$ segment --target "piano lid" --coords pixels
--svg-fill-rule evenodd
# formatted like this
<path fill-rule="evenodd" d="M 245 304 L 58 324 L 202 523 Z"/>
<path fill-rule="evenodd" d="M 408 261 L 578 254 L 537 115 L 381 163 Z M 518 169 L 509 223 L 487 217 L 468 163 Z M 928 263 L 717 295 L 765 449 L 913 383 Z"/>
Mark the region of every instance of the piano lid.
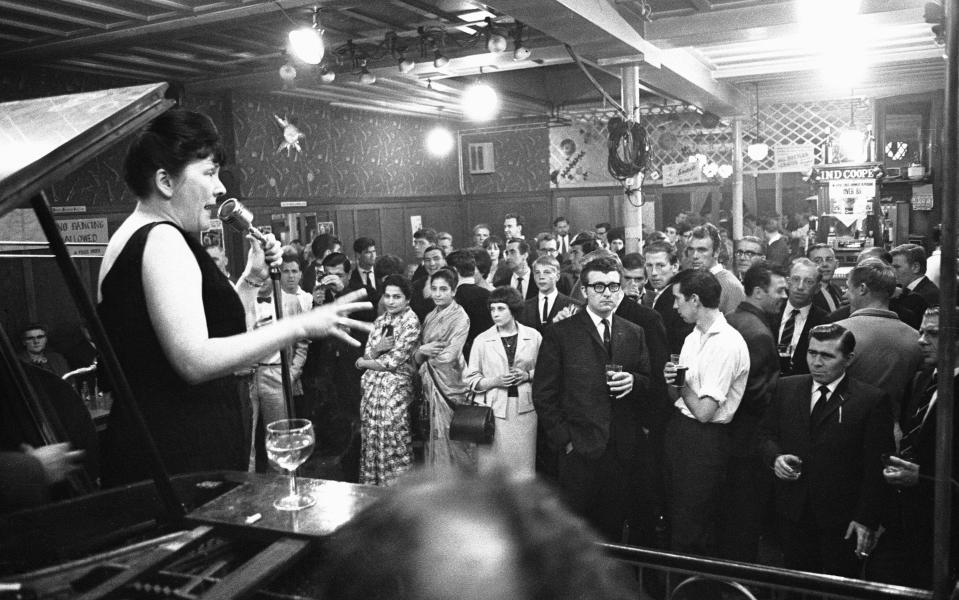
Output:
<path fill-rule="evenodd" d="M 152 84 L 9 102 L 0 104 L 0 217 L 22 205 L 35 195 L 113 144 L 138 129 L 173 105 L 173 101 L 164 99 L 167 83 Z"/>

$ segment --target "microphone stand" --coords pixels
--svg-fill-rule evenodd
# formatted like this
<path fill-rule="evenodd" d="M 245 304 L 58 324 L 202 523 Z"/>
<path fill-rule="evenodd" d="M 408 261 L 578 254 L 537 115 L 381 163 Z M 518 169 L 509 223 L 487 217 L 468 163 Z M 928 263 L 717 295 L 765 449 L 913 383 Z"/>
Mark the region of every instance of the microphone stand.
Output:
<path fill-rule="evenodd" d="M 218 209 L 218 216 L 222 222 L 240 233 L 251 235 L 265 247 L 266 239 L 264 235 L 253 226 L 253 214 L 236 199 L 231 198 L 224 201 Z M 287 418 L 291 419 L 295 417 L 290 367 L 289 348 L 285 347 L 280 349 L 281 374 L 285 405 L 287 410 Z M 283 318 L 282 291 L 280 284 L 280 268 L 271 265 L 270 272 L 275 318 L 278 323 Z"/>

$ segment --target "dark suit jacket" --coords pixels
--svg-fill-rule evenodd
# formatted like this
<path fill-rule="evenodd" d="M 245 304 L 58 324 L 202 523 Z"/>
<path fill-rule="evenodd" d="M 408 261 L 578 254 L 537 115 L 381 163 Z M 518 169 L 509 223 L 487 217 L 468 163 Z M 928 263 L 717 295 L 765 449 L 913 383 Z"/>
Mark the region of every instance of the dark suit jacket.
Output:
<path fill-rule="evenodd" d="M 922 296 L 915 292 L 906 288 L 900 288 L 900 294 L 896 297 L 891 299 L 890 304 L 896 303 L 903 309 L 907 310 L 911 315 L 912 321 L 907 321 L 901 317 L 899 318 L 918 331 L 921 324 L 922 317 L 929 305 Z"/>
<path fill-rule="evenodd" d="M 507 269 L 494 277 L 493 284 L 494 287 L 507 286 L 511 286 L 511 278 L 513 274 L 512 270 Z M 527 292 L 525 296 L 526 299 L 535 298 L 539 291 L 538 287 L 533 276 L 532 269 L 530 269 L 527 273 L 526 277 L 528 280 Z"/>
<path fill-rule="evenodd" d="M 771 266 L 778 266 L 788 271 L 791 260 L 791 253 L 787 238 L 783 237 L 767 245 L 765 254 L 767 263 Z"/>
<path fill-rule="evenodd" d="M 541 319 L 541 314 L 542 308 L 538 294 L 536 297 L 526 300 L 522 314 L 520 315 L 519 322 L 527 326 L 535 329 L 542 334 L 543 326 Z M 547 324 L 551 323 L 559 311 L 571 305 L 581 306 L 581 305 L 562 293 L 557 293 L 556 298 L 549 310 L 548 320 Z"/>
<path fill-rule="evenodd" d="M 379 290 L 370 286 L 364 286 L 360 273 L 360 269 L 357 267 L 353 269 L 344 292 L 350 292 L 362 289 L 366 289 L 367 293 L 367 297 L 373 306 L 372 309 L 354 312 L 351 316 L 355 319 L 372 323 L 377 318 L 376 308 L 378 304 L 380 296 Z M 361 342 L 365 344 L 365 342 L 369 335 L 364 332 L 356 331 L 350 334 L 359 339 L 358 335 L 362 337 Z"/>
<path fill-rule="evenodd" d="M 652 307 L 661 315 L 667 334 L 667 343 L 670 354 L 680 354 L 686 337 L 692 332 L 694 325 L 684 321 L 674 307 L 674 297 L 671 284 L 668 284 Z"/>
<path fill-rule="evenodd" d="M 878 525 L 886 488 L 882 474 L 881 454 L 894 451 L 893 425 L 886 394 L 877 388 L 848 377 L 844 378 L 829 399 L 829 409 L 816 424 L 809 421 L 813 379 L 809 374 L 780 379 L 774 391 L 772 402 L 760 425 L 759 438 L 764 464 L 771 466 L 779 454 L 794 454 L 802 459 L 802 475 L 795 481 L 776 480 L 776 509 L 781 516 L 795 522 L 799 522 L 808 506 L 821 529 L 830 529 L 842 536 L 852 519 L 874 530 Z"/>
<path fill-rule="evenodd" d="M 610 443 L 621 460 L 633 460 L 638 444 L 640 403 L 647 399 L 650 382 L 650 366 L 643 329 L 613 314 L 611 321 L 611 356 L 607 356 L 603 343 L 587 312 L 583 311 L 544 329 L 533 384 L 533 399 L 539 419 L 553 449 L 562 452 L 568 442 L 572 442 L 573 451 L 590 459 L 600 458 Z M 633 390 L 621 399 L 610 399 L 605 378 L 605 364 L 612 362 L 622 365 L 624 371 L 632 373 L 634 380 Z"/>
<path fill-rule="evenodd" d="M 745 341 L 749 350 L 750 366 L 746 387 L 742 399 L 731 424 L 733 444 L 733 455 L 739 457 L 753 456 L 757 450 L 756 430 L 770 403 L 773 389 L 778 381 L 780 373 L 780 364 L 776 344 L 767 314 L 757 307 L 747 302 L 742 302 L 737 309 L 726 317 L 728 323 L 740 333 Z"/>
<path fill-rule="evenodd" d="M 928 307 L 940 306 L 940 290 L 938 286 L 926 277 L 924 275 L 921 280 L 912 291 L 922 297 L 925 301 Z"/>
<path fill-rule="evenodd" d="M 470 320 L 469 332 L 463 351 L 464 357 L 468 360 L 474 339 L 481 333 L 494 325 L 490 313 L 488 302 L 490 291 L 475 284 L 466 283 L 458 286 L 455 295 L 455 300 L 462 306 Z"/>
<path fill-rule="evenodd" d="M 804 374 L 809 373 L 806 355 L 809 343 L 809 332 L 811 328 L 827 322 L 828 316 L 826 312 L 813 304 L 810 310 L 794 352 L 791 362 L 787 364 L 785 360 L 781 361 L 781 376 Z M 784 302 L 782 307 L 772 325 L 774 338 L 778 345 L 779 328 L 788 302 Z"/>
<path fill-rule="evenodd" d="M 818 307 L 828 314 L 832 312 L 827 301 L 824 297 L 824 292 L 821 287 L 816 293 L 813 298 L 812 304 Z M 843 305 L 844 301 L 842 292 L 838 286 L 830 282 L 827 286 L 830 294 L 834 301 L 837 309 Z"/>
<path fill-rule="evenodd" d="M 641 402 L 640 413 L 642 425 L 649 429 L 662 428 L 672 409 L 672 402 L 668 399 L 663 371 L 665 364 L 669 358 L 669 353 L 666 331 L 660 314 L 654 310 L 625 298 L 620 304 L 615 314 L 643 328 L 650 363 L 651 375 L 650 393 L 648 401 Z"/>

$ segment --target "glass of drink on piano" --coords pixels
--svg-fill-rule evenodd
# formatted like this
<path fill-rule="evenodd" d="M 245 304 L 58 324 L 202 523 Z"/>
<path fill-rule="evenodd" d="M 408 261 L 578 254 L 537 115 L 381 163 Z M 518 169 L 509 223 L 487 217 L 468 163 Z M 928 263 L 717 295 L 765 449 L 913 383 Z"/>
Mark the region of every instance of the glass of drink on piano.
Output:
<path fill-rule="evenodd" d="M 274 501 L 273 506 L 279 510 L 296 511 L 315 505 L 315 500 L 311 495 L 298 493 L 296 474 L 296 469 L 309 458 L 313 451 L 315 443 L 315 435 L 311 421 L 304 419 L 283 419 L 268 424 L 265 443 L 269 461 L 275 468 L 290 472 L 289 495 Z"/>

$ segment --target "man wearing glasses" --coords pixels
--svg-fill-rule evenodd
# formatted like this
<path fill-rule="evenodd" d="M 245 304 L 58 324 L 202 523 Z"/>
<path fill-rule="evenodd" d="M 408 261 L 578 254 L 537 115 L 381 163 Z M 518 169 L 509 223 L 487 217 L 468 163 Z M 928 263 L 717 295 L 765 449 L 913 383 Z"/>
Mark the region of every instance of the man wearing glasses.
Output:
<path fill-rule="evenodd" d="M 840 308 L 844 303 L 842 291 L 832 280 L 837 264 L 835 252 L 829 244 L 821 243 L 813 246 L 807 252 L 807 257 L 817 265 L 821 278 L 820 285 L 813 298 L 813 304 L 821 308 L 828 314 Z"/>
<path fill-rule="evenodd" d="M 587 308 L 544 329 L 533 384 L 533 401 L 551 449 L 558 454 L 558 483 L 570 507 L 585 518 L 609 540 L 620 540 L 624 521 L 636 511 L 636 491 L 642 487 L 636 482 L 641 404 L 649 401 L 650 369 L 644 330 L 613 313 L 622 299 L 622 267 L 616 258 L 598 258 L 583 266 L 580 283 L 587 302 Z"/>
<path fill-rule="evenodd" d="M 820 281 L 820 273 L 815 263 L 805 257 L 794 260 L 787 279 L 788 291 L 788 298 L 778 316 L 775 331 L 781 367 L 781 375 L 785 376 L 809 373 L 806 357 L 809 341 L 809 330 L 818 325 L 826 322 L 828 313 L 813 304 L 813 297 L 819 289 Z"/>
<path fill-rule="evenodd" d="M 735 259 L 735 265 L 736 273 L 740 281 L 743 280 L 745 272 L 753 265 L 763 261 L 765 258 L 765 247 L 763 242 L 758 238 L 751 236 L 746 236 L 736 242 Z"/>
<path fill-rule="evenodd" d="M 37 323 L 26 326 L 21 337 L 24 349 L 19 355 L 20 359 L 25 362 L 54 373 L 58 376 L 62 376 L 70 370 L 67 361 L 61 354 L 47 349 L 48 338 L 46 326 Z"/>

